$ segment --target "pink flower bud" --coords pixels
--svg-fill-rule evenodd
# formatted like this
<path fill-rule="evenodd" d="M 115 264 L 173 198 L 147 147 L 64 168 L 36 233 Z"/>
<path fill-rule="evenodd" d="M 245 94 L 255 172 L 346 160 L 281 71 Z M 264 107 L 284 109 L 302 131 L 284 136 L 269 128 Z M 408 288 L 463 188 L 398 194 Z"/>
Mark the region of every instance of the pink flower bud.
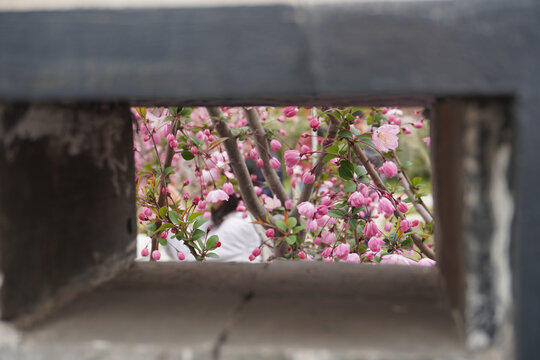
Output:
<path fill-rule="evenodd" d="M 294 173 L 294 169 L 290 167 L 287 167 L 286 170 L 287 175 L 293 175 Z"/>
<path fill-rule="evenodd" d="M 185 260 L 185 254 L 183 252 L 179 251 L 177 254 L 178 260 L 182 261 Z"/>
<path fill-rule="evenodd" d="M 200 200 L 199 196 L 195 196 L 192 200 L 192 202 L 195 206 L 196 205 L 198 204 Z"/>
<path fill-rule="evenodd" d="M 279 150 L 282 146 L 280 142 L 274 139 L 272 141 L 271 139 L 270 145 L 273 152 L 275 152 Z"/>
<path fill-rule="evenodd" d="M 178 146 L 178 142 L 175 140 L 173 140 L 169 142 L 170 147 L 174 149 L 175 148 Z"/>
<path fill-rule="evenodd" d="M 320 245 L 322 242 L 322 238 L 318 236 L 313 239 L 313 243 L 316 245 Z"/>
<path fill-rule="evenodd" d="M 249 157 L 254 160 L 258 158 L 258 153 L 256 149 L 254 148 L 252 148 L 249 153 Z"/>
<path fill-rule="evenodd" d="M 189 200 L 190 196 L 189 193 L 185 193 L 183 194 L 183 198 L 185 201 Z"/>
<path fill-rule="evenodd" d="M 354 207 L 359 207 L 363 206 L 365 199 L 364 201 L 364 197 L 361 192 L 353 192 L 349 197 L 347 202 L 351 204 Z"/>
<path fill-rule="evenodd" d="M 325 205 L 319 205 L 316 210 L 317 214 L 321 216 L 323 216 L 327 214 L 328 212 L 329 211 L 327 206 Z"/>
<path fill-rule="evenodd" d="M 198 148 L 194 146 L 193 145 L 190 149 L 190 152 L 195 155 L 198 153 Z"/>
<path fill-rule="evenodd" d="M 318 129 L 320 125 L 319 121 L 316 119 L 312 119 L 309 124 L 309 125 L 312 129 L 314 131 L 318 130 Z"/>
<path fill-rule="evenodd" d="M 382 172 L 387 178 L 391 178 L 397 175 L 398 171 L 397 167 L 395 163 L 390 161 L 385 161 L 379 170 L 379 172 Z"/>
<path fill-rule="evenodd" d="M 270 160 L 270 166 L 275 170 L 279 169 L 281 165 L 279 161 L 280 160 L 278 160 L 274 157 L 273 156 Z"/>
<path fill-rule="evenodd" d="M 413 123 L 413 125 L 415 128 L 419 128 L 418 129 L 423 127 L 423 122 L 421 121 L 417 121 Z"/>
<path fill-rule="evenodd" d="M 284 152 L 284 157 L 286 165 L 291 168 L 295 165 L 300 161 L 300 153 L 296 150 L 288 150 Z"/>
<path fill-rule="evenodd" d="M 219 240 L 216 244 L 217 249 L 218 248 L 222 246 L 222 244 Z"/>
<path fill-rule="evenodd" d="M 327 258 L 331 256 L 332 254 L 332 247 L 328 247 L 324 249 L 324 250 L 321 254 L 321 255 L 323 258 Z"/>
<path fill-rule="evenodd" d="M 258 186 L 254 186 L 254 190 L 257 196 L 260 196 L 262 193 L 262 188 Z"/>
<path fill-rule="evenodd" d="M 256 257 L 251 254 L 249 257 L 249 261 L 254 261 Z"/>
<path fill-rule="evenodd" d="M 280 129 L 279 132 L 282 136 L 286 136 L 287 134 L 286 130 L 284 129 Z"/>
<path fill-rule="evenodd" d="M 146 221 L 147 219 L 146 215 L 144 213 L 140 213 L 138 216 L 138 218 L 142 221 Z"/>
<path fill-rule="evenodd" d="M 148 248 L 146 248 L 146 247 L 142 249 L 141 252 L 141 256 L 145 257 L 149 255 L 149 251 Z"/>
<path fill-rule="evenodd" d="M 368 246 L 371 251 L 375 253 L 378 253 L 381 249 L 380 244 L 378 239 L 374 237 L 372 237 L 368 242 Z"/>
<path fill-rule="evenodd" d="M 311 148 L 310 147 L 306 145 L 302 145 L 301 148 L 301 152 L 303 153 L 307 153 L 311 151 Z"/>
<path fill-rule="evenodd" d="M 281 123 L 285 122 L 285 118 L 282 114 L 281 116 L 279 116 L 277 120 L 280 122 L 283 122 Z"/>
<path fill-rule="evenodd" d="M 361 261 L 360 256 L 356 253 L 349 253 L 347 258 L 346 261 L 346 262 L 353 263 L 360 263 Z"/>
<path fill-rule="evenodd" d="M 338 245 L 335 250 L 335 255 L 339 258 L 343 260 L 346 260 L 348 256 L 350 249 L 349 245 L 347 244 L 343 244 Z"/>
<path fill-rule="evenodd" d="M 260 248 L 256 248 L 252 251 L 252 255 L 255 257 L 259 256 L 261 253 L 261 252 Z"/>
<path fill-rule="evenodd" d="M 263 167 L 264 163 L 262 159 L 258 159 L 256 162 L 257 166 L 262 167 Z"/>
<path fill-rule="evenodd" d="M 160 259 L 161 257 L 161 255 L 159 251 L 158 250 L 154 250 L 152 253 L 152 259 L 156 261 Z"/>
<path fill-rule="evenodd" d="M 379 232 L 379 231 L 376 224 L 373 222 L 368 222 L 365 226 L 363 232 L 363 234 L 367 237 L 371 237 L 376 236 Z"/>
<path fill-rule="evenodd" d="M 391 222 L 387 221 L 384 226 L 384 230 L 387 232 L 390 232 L 392 230 L 393 226 Z"/>
<path fill-rule="evenodd" d="M 315 180 L 315 178 L 314 174 L 310 171 L 306 172 L 305 172 L 302 177 L 302 183 L 305 184 L 313 184 Z"/>
<path fill-rule="evenodd" d="M 222 187 L 223 191 L 228 195 L 232 195 L 234 193 L 234 189 L 232 184 L 230 182 L 226 182 Z"/>
<path fill-rule="evenodd" d="M 412 227 L 415 227 L 419 225 L 419 220 L 416 219 L 412 221 Z"/>
<path fill-rule="evenodd" d="M 399 202 L 397 206 L 398 211 L 403 212 L 401 213 L 405 213 L 409 210 L 408 209 L 407 205 L 403 202 Z"/>
<path fill-rule="evenodd" d="M 299 259 L 304 260 L 306 257 L 306 255 L 304 251 L 300 251 L 298 254 Z"/>
<path fill-rule="evenodd" d="M 405 219 L 401 221 L 400 226 L 400 227 L 403 232 L 407 232 L 411 227 L 411 222 L 408 220 Z"/>
<path fill-rule="evenodd" d="M 290 198 L 289 200 L 286 200 L 285 203 L 285 208 L 287 209 L 291 209 L 293 202 Z"/>
<path fill-rule="evenodd" d="M 267 238 L 273 238 L 275 234 L 274 229 L 270 228 L 266 230 L 265 234 Z"/>
<path fill-rule="evenodd" d="M 163 231 L 160 235 L 161 238 L 163 239 L 167 238 L 167 231 Z"/>
<path fill-rule="evenodd" d="M 175 140 L 175 136 L 174 135 L 169 133 L 166 138 L 168 142 L 172 142 L 170 141 Z"/>
<path fill-rule="evenodd" d="M 394 213 L 395 209 L 391 201 L 384 197 L 380 199 L 379 204 L 379 213 L 383 212 L 386 216 L 390 216 Z"/>
<path fill-rule="evenodd" d="M 294 106 L 288 106 L 290 107 L 285 107 L 283 111 L 285 116 L 288 118 L 290 118 L 296 116 L 298 112 L 298 108 Z"/>
<path fill-rule="evenodd" d="M 146 217 L 151 217 L 153 213 L 152 214 L 152 210 L 146 207 L 143 207 L 142 211 Z"/>

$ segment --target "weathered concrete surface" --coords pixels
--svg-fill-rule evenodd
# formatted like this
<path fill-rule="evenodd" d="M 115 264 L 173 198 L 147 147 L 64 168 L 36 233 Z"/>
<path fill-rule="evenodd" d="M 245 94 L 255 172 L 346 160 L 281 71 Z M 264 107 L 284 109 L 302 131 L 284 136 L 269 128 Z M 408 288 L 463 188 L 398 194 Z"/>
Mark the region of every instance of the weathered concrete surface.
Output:
<path fill-rule="evenodd" d="M 22 332 L 19 339 L 12 344 L 11 351 L 21 359 L 39 358 L 46 359 L 128 359 L 256 359 L 337 359 L 341 358 L 370 359 L 424 359 L 465 356 L 463 339 L 458 325 L 454 320 L 436 269 L 431 268 L 337 264 L 297 263 L 252 264 L 136 263 L 132 268 L 59 310 L 40 325 Z"/>
<path fill-rule="evenodd" d="M 256 6 L 162 8 L 146 9 L 0 12 L 0 99 L 61 100 L 67 98 L 102 100 L 115 99 L 176 104 L 241 104 L 300 103 L 356 102 L 360 99 L 370 104 L 420 101 L 431 96 L 489 94 L 511 94 L 522 89 L 522 80 L 528 76 L 527 57 L 538 57 L 538 49 L 534 45 L 539 4 L 531 0 L 493 1 L 434 1 L 341 2 L 316 2 L 281 4 L 269 3 Z"/>
<path fill-rule="evenodd" d="M 134 167 L 131 122 L 128 105 L 70 103 L 72 104 L 16 104 L 0 105 L 0 270 L 3 278 L 1 290 L 1 315 L 3 319 L 15 319 L 24 322 L 77 293 L 76 289 L 88 287 L 111 275 L 118 269 L 129 264 L 135 253 L 135 194 L 133 181 Z"/>

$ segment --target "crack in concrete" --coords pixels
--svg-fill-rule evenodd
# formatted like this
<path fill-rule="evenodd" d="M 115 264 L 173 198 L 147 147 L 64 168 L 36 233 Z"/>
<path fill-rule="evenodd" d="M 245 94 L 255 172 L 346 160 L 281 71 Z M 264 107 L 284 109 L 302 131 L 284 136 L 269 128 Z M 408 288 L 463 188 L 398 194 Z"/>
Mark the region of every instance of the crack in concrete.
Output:
<path fill-rule="evenodd" d="M 254 298 L 255 294 L 254 289 L 250 289 L 247 293 L 243 295 L 242 300 L 238 305 L 233 311 L 231 315 L 230 321 L 227 323 L 219 334 L 216 340 L 212 349 L 212 358 L 215 360 L 220 360 L 221 351 L 223 347 L 229 338 L 229 334 L 232 328 L 239 320 L 238 316 L 249 302 Z"/>

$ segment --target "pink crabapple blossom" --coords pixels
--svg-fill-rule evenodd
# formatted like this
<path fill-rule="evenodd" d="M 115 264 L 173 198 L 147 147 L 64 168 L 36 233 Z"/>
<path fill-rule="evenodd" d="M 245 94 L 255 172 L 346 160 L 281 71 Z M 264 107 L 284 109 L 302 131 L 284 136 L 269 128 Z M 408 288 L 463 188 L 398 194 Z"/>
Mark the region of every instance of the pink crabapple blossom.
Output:
<path fill-rule="evenodd" d="M 400 130 L 399 126 L 395 125 L 391 125 L 385 124 L 378 128 L 373 132 L 372 138 L 373 142 L 378 150 L 382 152 L 386 152 L 390 150 L 394 150 L 398 147 L 399 143 L 398 142 L 399 140 L 397 135 Z"/>
<path fill-rule="evenodd" d="M 397 167 L 395 163 L 391 161 L 385 161 L 381 167 L 379 168 L 379 172 L 382 172 L 387 178 L 391 178 L 397 175 L 398 171 Z"/>
<path fill-rule="evenodd" d="M 282 146 L 280 142 L 274 139 L 270 141 L 271 149 L 274 152 L 278 151 Z"/>

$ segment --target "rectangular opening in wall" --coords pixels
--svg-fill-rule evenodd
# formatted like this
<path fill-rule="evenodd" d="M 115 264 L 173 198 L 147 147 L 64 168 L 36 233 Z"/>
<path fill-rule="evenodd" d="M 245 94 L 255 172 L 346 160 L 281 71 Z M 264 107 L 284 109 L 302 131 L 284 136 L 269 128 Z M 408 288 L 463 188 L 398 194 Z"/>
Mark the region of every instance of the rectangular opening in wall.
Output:
<path fill-rule="evenodd" d="M 435 252 L 433 231 L 429 123 L 426 109 L 419 107 L 287 107 L 168 107 L 133 107 L 139 232 L 137 246 L 138 260 L 181 261 L 267 262 L 278 259 L 331 262 L 418 265 L 433 265 Z"/>

